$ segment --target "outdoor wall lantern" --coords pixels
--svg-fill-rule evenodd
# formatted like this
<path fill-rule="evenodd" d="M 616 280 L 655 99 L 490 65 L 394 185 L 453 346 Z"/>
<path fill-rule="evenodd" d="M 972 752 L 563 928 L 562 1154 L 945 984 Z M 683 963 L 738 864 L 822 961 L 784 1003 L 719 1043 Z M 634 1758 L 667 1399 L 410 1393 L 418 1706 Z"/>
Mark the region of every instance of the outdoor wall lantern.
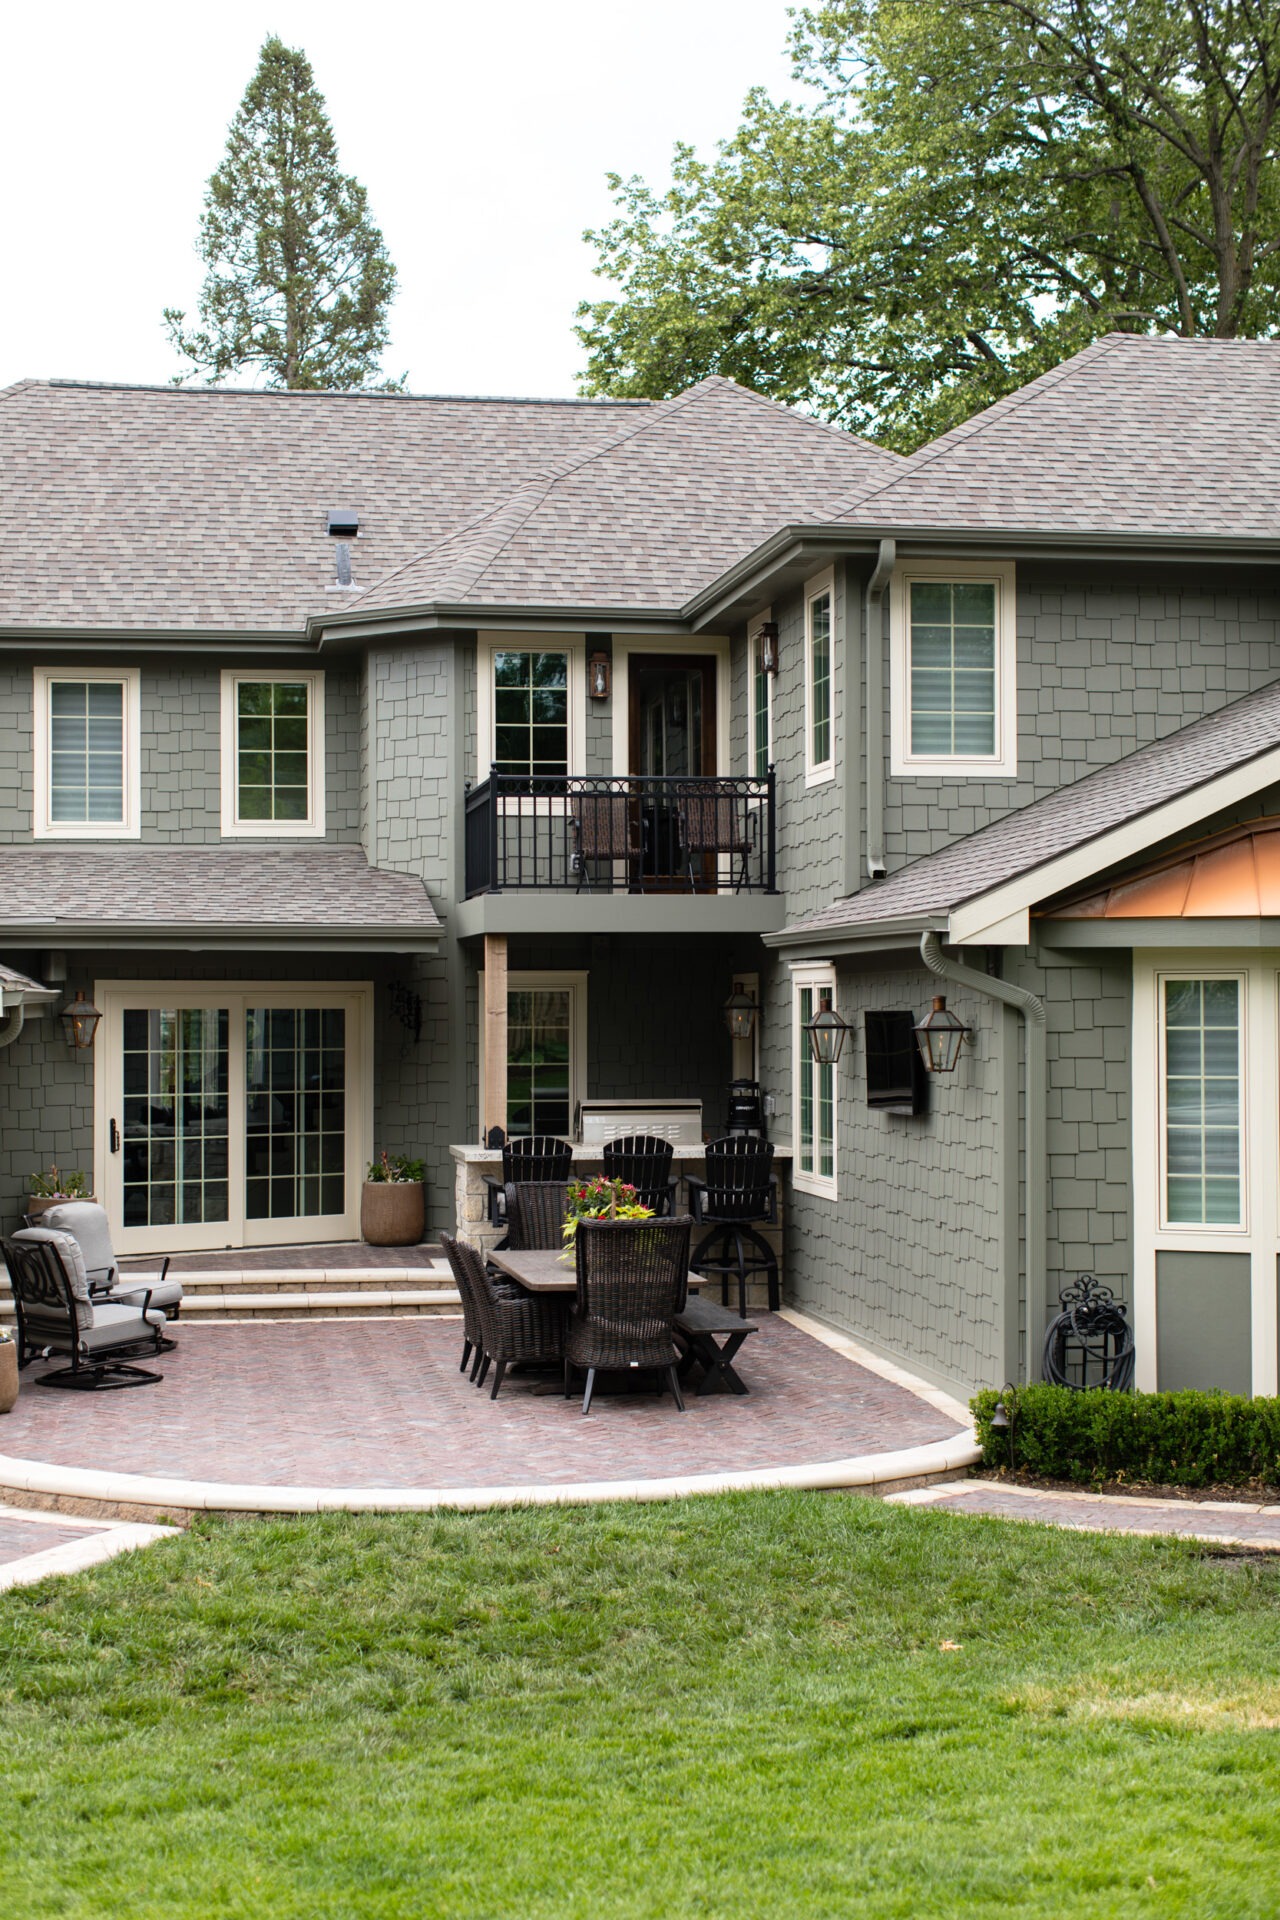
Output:
<path fill-rule="evenodd" d="M 779 668 L 779 630 L 777 622 L 764 622 L 759 628 L 757 634 L 761 670 L 766 674 L 776 675 Z"/>
<path fill-rule="evenodd" d="M 972 1038 L 972 1030 L 964 1025 L 947 1007 L 945 997 L 939 996 L 934 998 L 931 1012 L 913 1028 L 926 1071 L 932 1074 L 949 1074 L 956 1068 L 962 1044 Z"/>
<path fill-rule="evenodd" d="M 846 1034 L 849 1030 L 848 1023 L 833 1009 L 830 991 L 820 991 L 819 1011 L 811 1021 L 804 1023 L 804 1031 L 808 1034 L 812 1058 L 818 1065 L 834 1065 L 840 1059 Z"/>
<path fill-rule="evenodd" d="M 610 692 L 610 674 L 611 668 L 609 656 L 601 651 L 591 654 L 589 665 L 589 690 L 591 699 L 608 699 Z"/>
<path fill-rule="evenodd" d="M 728 1031 L 734 1040 L 749 1040 L 754 1032 L 759 1011 L 755 1001 L 739 982 L 735 982 L 733 992 L 724 1004 L 724 1012 Z"/>
<path fill-rule="evenodd" d="M 73 1001 L 61 1011 L 60 1016 L 69 1042 L 76 1050 L 86 1050 L 92 1048 L 97 1027 L 102 1016 L 97 1008 L 85 998 L 82 991 L 78 991 Z"/>

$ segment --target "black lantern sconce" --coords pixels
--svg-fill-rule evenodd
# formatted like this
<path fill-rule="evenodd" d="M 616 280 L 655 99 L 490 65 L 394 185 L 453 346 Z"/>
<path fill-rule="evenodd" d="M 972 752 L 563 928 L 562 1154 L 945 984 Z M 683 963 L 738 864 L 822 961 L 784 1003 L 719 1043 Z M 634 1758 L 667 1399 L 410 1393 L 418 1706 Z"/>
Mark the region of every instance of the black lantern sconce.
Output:
<path fill-rule="evenodd" d="M 750 1040 L 755 1030 L 759 1010 L 755 1001 L 740 982 L 735 982 L 733 991 L 724 1004 L 723 1009 L 729 1033 L 734 1040 Z"/>
<path fill-rule="evenodd" d="M 819 1011 L 811 1021 L 804 1023 L 804 1031 L 808 1034 L 812 1059 L 818 1065 L 835 1065 L 841 1057 L 845 1037 L 849 1030 L 848 1024 L 833 1007 L 831 993 L 825 990 L 820 993 Z"/>
<path fill-rule="evenodd" d="M 73 1001 L 61 1010 L 60 1017 L 70 1045 L 77 1050 L 87 1050 L 92 1048 L 97 1028 L 102 1016 L 97 1008 L 78 991 Z"/>
<path fill-rule="evenodd" d="M 769 675 L 776 675 L 779 669 L 779 629 L 777 623 L 770 621 L 762 624 L 757 631 L 756 637 L 759 649 L 760 670 Z"/>
<path fill-rule="evenodd" d="M 596 700 L 609 699 L 611 686 L 611 664 L 609 656 L 602 652 L 595 652 L 590 656 L 589 667 L 589 697 Z"/>
<path fill-rule="evenodd" d="M 945 997 L 939 996 L 934 998 L 932 1011 L 913 1029 L 926 1071 L 932 1074 L 948 1074 L 955 1071 L 962 1045 L 972 1039 L 972 1030 L 964 1025 L 947 1007 Z"/>

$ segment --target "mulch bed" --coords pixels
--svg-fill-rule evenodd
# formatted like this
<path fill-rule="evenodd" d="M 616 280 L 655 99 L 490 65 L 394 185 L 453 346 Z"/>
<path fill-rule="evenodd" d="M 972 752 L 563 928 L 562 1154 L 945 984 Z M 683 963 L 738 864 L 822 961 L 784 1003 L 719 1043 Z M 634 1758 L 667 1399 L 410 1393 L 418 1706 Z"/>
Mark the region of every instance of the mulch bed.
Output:
<path fill-rule="evenodd" d="M 970 1478 L 1054 1491 L 1083 1492 L 1097 1496 L 1120 1495 L 1135 1498 L 1180 1500 L 1191 1503 L 1226 1502 L 1255 1505 L 1280 1505 L 1280 1487 L 1261 1481 L 1245 1485 L 1213 1485 L 1191 1487 L 1127 1480 L 1086 1483 L 1039 1475 L 1022 1470 L 974 1468 Z"/>

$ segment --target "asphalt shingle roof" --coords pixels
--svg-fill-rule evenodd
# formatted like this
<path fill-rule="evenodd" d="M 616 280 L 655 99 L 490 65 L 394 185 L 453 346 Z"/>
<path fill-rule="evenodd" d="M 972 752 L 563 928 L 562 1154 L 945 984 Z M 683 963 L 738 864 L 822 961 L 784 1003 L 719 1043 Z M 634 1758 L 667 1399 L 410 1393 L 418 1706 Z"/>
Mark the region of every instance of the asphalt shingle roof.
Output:
<path fill-rule="evenodd" d="M 1111 335 L 915 453 L 886 485 L 854 495 L 837 517 L 855 524 L 931 528 L 1075 531 L 1280 539 L 1280 340 L 1192 340 Z"/>
<path fill-rule="evenodd" d="M 1280 680 L 1212 714 L 912 865 L 787 927 L 786 935 L 871 929 L 878 923 L 934 919 L 1053 860 L 1280 745 Z"/>
<path fill-rule="evenodd" d="M 32 928 L 91 929 L 107 940 L 113 933 L 161 933 L 169 928 L 200 929 L 220 938 L 264 928 L 286 937 L 295 933 L 322 947 L 323 935 L 432 937 L 441 927 L 422 882 L 414 876 L 370 867 L 359 847 L 179 846 L 64 847 L 47 844 L 0 847 L 0 931 L 7 939 Z"/>
<path fill-rule="evenodd" d="M 0 520 L 6 540 L 0 576 L 0 628 L 61 626 L 128 631 L 300 632 L 309 616 L 419 604 L 429 600 L 676 608 L 786 521 L 822 518 L 902 465 L 900 458 L 714 376 L 668 402 L 537 401 L 121 387 L 25 382 L 0 394 Z M 356 591 L 337 589 L 327 510 L 354 505 L 362 523 L 350 552 Z"/>

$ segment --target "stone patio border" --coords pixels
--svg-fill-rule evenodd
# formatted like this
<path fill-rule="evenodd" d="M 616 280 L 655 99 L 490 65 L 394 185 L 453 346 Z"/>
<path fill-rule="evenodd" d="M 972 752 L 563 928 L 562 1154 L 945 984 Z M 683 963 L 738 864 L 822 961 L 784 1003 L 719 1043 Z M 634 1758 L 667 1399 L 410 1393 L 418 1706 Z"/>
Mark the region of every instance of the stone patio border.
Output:
<path fill-rule="evenodd" d="M 178 1530 L 173 1526 L 85 1520 L 80 1523 L 94 1530 L 84 1539 L 63 1542 L 53 1547 L 24 1554 L 0 1565 L 0 1592 L 22 1585 L 34 1584 L 47 1577 L 78 1572 L 106 1561 L 123 1552 L 148 1546 L 161 1539 L 173 1536 Z M 20 1512 L 26 1522 L 59 1524 L 53 1514 L 3 1506 L 0 1513 L 11 1515 Z"/>
<path fill-rule="evenodd" d="M 864 1349 L 856 1341 L 788 1308 L 782 1314 L 793 1325 L 860 1366 L 903 1387 L 955 1420 L 964 1429 L 949 1439 L 905 1449 L 783 1467 L 657 1478 L 461 1488 L 406 1488 L 297 1486 L 188 1480 L 55 1465 L 0 1454 L 0 1489 L 11 1504 L 75 1514 L 141 1521 L 162 1517 L 178 1523 L 200 1512 L 248 1515 L 334 1511 L 425 1511 L 657 1501 L 732 1491 L 798 1489 L 821 1490 L 855 1489 L 876 1494 L 909 1489 L 963 1474 L 981 1458 L 964 1406 Z"/>

